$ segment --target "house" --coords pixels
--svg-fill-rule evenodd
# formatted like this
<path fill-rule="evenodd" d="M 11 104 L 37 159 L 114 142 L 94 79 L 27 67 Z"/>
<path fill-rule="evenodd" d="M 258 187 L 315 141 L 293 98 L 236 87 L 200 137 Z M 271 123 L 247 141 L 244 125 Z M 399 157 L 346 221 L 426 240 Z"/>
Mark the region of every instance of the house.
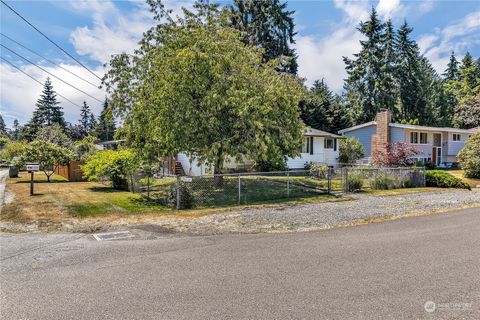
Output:
<path fill-rule="evenodd" d="M 416 156 L 416 160 L 426 163 L 432 163 L 438 166 L 448 165 L 457 161 L 456 156 L 463 147 L 467 139 L 475 132 L 474 129 L 467 130 L 463 129 L 444 127 L 433 127 L 405 124 L 394 123 L 391 121 L 392 117 L 390 110 L 377 113 L 375 121 L 368 122 L 363 124 L 348 128 L 339 131 L 339 133 L 349 137 L 356 137 L 365 148 L 366 152 L 365 161 L 367 162 L 375 151 L 385 149 L 388 143 L 405 142 L 416 147 L 421 153 Z"/>
<path fill-rule="evenodd" d="M 287 159 L 286 164 L 289 169 L 304 169 L 306 164 L 314 163 L 318 163 L 326 165 L 334 166 L 338 163 L 339 151 L 338 139 L 342 136 L 311 128 L 306 126 L 303 136 L 303 141 L 300 156 Z M 213 173 L 212 166 L 200 162 L 184 153 L 178 153 L 173 162 L 170 170 L 176 174 L 186 174 L 195 176 Z M 223 164 L 227 170 L 244 171 L 251 169 L 254 163 L 248 159 L 241 161 L 236 161 L 232 159 Z"/>

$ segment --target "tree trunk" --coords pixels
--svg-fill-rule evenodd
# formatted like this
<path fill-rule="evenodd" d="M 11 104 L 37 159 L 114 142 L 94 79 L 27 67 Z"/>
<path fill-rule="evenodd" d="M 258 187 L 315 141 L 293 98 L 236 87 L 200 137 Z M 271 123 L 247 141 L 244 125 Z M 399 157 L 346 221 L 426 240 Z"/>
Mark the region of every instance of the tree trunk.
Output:
<path fill-rule="evenodd" d="M 218 187 L 224 186 L 223 185 L 224 180 L 222 175 L 223 164 L 223 161 L 220 156 L 219 158 L 214 165 L 214 185 Z"/>

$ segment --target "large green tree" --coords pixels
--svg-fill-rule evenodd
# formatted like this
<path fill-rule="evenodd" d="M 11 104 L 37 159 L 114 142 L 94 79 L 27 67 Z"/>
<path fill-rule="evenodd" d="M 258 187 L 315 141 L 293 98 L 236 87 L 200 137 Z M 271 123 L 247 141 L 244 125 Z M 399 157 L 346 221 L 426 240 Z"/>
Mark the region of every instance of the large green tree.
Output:
<path fill-rule="evenodd" d="M 31 119 L 27 125 L 27 130 L 30 141 L 42 127 L 57 124 L 65 129 L 66 127 L 66 122 L 64 118 L 64 114 L 62 108 L 57 100 L 57 96 L 52 84 L 49 78 L 47 78 L 41 95 L 36 104 L 36 108 Z"/>
<path fill-rule="evenodd" d="M 8 135 L 7 128 L 2 115 L 0 113 L 0 136 L 6 136 Z"/>
<path fill-rule="evenodd" d="M 113 140 L 116 131 L 115 122 L 113 118 L 111 110 L 109 108 L 107 99 L 105 99 L 104 105 L 97 122 L 95 130 L 95 134 L 100 141 L 106 141 Z"/>
<path fill-rule="evenodd" d="M 386 55 L 392 53 L 385 49 L 386 45 L 390 46 L 391 40 L 385 33 L 386 25 L 380 19 L 375 9 L 372 9 L 369 20 L 365 22 L 360 23 L 358 29 L 365 39 L 360 41 L 361 48 L 360 52 L 354 55 L 353 59 L 343 58 L 346 65 L 346 69 L 348 76 L 345 82 L 346 95 L 352 112 L 352 117 L 355 124 L 361 123 L 373 120 L 377 112 L 383 109 L 388 109 L 393 110 L 394 105 L 390 105 L 392 100 L 391 98 L 386 96 L 385 86 L 384 86 L 386 79 L 383 73 L 386 72 L 385 59 Z"/>
<path fill-rule="evenodd" d="M 295 26 L 293 18 L 294 11 L 287 10 L 287 3 L 279 0 L 264 0 L 260 1 L 252 0 L 234 0 L 233 4 L 230 8 L 231 14 L 231 26 L 243 32 L 242 40 L 247 44 L 263 48 L 264 50 L 263 57 L 265 61 L 270 61 L 274 59 L 279 59 L 280 64 L 278 66 L 279 70 L 296 73 L 298 68 L 296 52 L 291 46 L 295 43 L 294 39 L 295 33 L 294 28 Z"/>
<path fill-rule="evenodd" d="M 301 117 L 305 124 L 313 128 L 330 132 L 336 133 L 338 130 L 349 127 L 351 124 L 350 118 L 347 110 L 339 97 L 330 90 L 323 79 L 320 81 L 315 81 L 304 100 L 300 102 Z"/>
<path fill-rule="evenodd" d="M 110 62 L 110 70 L 105 77 L 105 82 L 111 95 L 110 106 L 122 120 L 126 139 L 136 148 L 146 148 L 154 144 L 163 155 L 183 151 L 214 166 L 215 173 L 222 173 L 226 159 L 246 157 L 251 159 L 266 160 L 272 157 L 285 157 L 298 155 L 301 146 L 302 126 L 297 105 L 304 94 L 302 83 L 294 76 L 276 71 L 277 61 L 263 63 L 263 50 L 254 46 L 244 44 L 241 33 L 233 28 L 227 27 L 229 16 L 211 6 L 205 7 L 204 3 L 196 4 L 193 11 L 184 10 L 184 18 L 175 20 L 169 17 L 160 2 L 149 1 L 158 24 L 146 32 L 134 57 L 124 54 L 115 56 Z"/>

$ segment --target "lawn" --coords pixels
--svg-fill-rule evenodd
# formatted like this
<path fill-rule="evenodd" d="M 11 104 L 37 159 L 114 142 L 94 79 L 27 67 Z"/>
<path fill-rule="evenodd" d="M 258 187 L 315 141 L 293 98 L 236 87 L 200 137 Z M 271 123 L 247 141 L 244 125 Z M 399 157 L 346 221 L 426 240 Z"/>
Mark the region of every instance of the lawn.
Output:
<path fill-rule="evenodd" d="M 7 178 L 7 190 L 15 194 L 14 200 L 3 207 L 0 216 L 0 220 L 21 223 L 29 223 L 36 222 L 47 229 L 59 230 L 63 224 L 84 219 L 92 219 L 105 222 L 120 220 L 131 220 L 172 215 L 180 217 L 194 217 L 212 213 L 231 208 L 237 209 L 243 207 L 238 205 L 238 180 L 233 178 L 225 178 L 223 187 L 214 187 L 213 183 L 205 183 L 191 192 L 197 200 L 195 210 L 175 211 L 169 207 L 145 200 L 142 196 L 128 192 L 115 190 L 106 185 L 94 182 L 69 182 L 57 175 L 52 175 L 50 184 L 46 181 L 46 177 L 42 172 L 35 173 L 35 196 L 29 196 L 29 183 L 30 177 L 28 173 L 22 172 L 18 178 Z M 241 186 L 241 205 L 250 204 L 264 205 L 289 204 L 337 200 L 342 198 L 301 189 L 292 185 L 288 194 L 285 185 L 272 180 L 244 179 Z M 165 197 L 176 179 L 160 179 L 152 182 L 152 194 L 157 194 Z M 208 207 L 218 207 L 213 209 Z"/>
<path fill-rule="evenodd" d="M 460 178 L 470 185 L 473 189 L 474 188 L 478 185 L 480 185 L 480 179 L 469 178 L 465 178 L 464 175 L 464 171 L 459 169 L 455 169 L 457 170 L 448 170 L 447 172 L 456 177 Z"/>

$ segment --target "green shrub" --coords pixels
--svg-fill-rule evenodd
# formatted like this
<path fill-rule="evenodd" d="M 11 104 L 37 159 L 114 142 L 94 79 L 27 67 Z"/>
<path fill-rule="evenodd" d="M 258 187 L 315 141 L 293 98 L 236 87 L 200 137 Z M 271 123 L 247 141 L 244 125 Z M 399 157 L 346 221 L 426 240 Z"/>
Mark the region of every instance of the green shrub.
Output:
<path fill-rule="evenodd" d="M 339 163 L 353 163 L 358 160 L 365 156 L 365 149 L 358 139 L 354 137 L 348 138 L 350 137 L 342 137 L 342 139 L 339 139 L 340 143 L 339 150 Z"/>
<path fill-rule="evenodd" d="M 387 190 L 396 188 L 396 184 L 395 177 L 390 175 L 380 174 L 373 178 L 370 182 L 370 186 L 372 189 L 379 190 Z"/>
<path fill-rule="evenodd" d="M 359 191 L 362 189 L 363 185 L 363 180 L 361 175 L 357 174 L 350 174 L 348 177 L 348 191 L 350 192 L 354 192 Z"/>
<path fill-rule="evenodd" d="M 119 150 L 117 151 L 111 150 L 105 151 L 98 151 L 89 156 L 88 160 L 85 165 L 81 166 L 84 175 L 88 180 L 93 181 L 99 180 L 103 178 L 108 178 L 112 183 L 113 188 L 121 190 L 128 190 L 128 180 L 136 169 L 138 169 L 139 165 L 134 152 L 130 150 Z"/>
<path fill-rule="evenodd" d="M 465 177 L 472 178 L 480 178 L 480 133 L 476 133 L 469 138 L 465 144 L 463 148 L 459 153 L 457 157 L 460 164 L 464 172 Z"/>
<path fill-rule="evenodd" d="M 313 178 L 325 179 L 327 178 L 329 167 L 324 165 L 322 165 L 315 163 L 310 163 L 308 171 L 309 169 L 310 176 L 315 177 Z"/>
<path fill-rule="evenodd" d="M 459 188 L 471 190 L 470 186 L 465 182 L 458 178 L 453 176 L 446 171 L 434 170 L 426 171 L 426 186 L 429 187 L 452 188 Z"/>

